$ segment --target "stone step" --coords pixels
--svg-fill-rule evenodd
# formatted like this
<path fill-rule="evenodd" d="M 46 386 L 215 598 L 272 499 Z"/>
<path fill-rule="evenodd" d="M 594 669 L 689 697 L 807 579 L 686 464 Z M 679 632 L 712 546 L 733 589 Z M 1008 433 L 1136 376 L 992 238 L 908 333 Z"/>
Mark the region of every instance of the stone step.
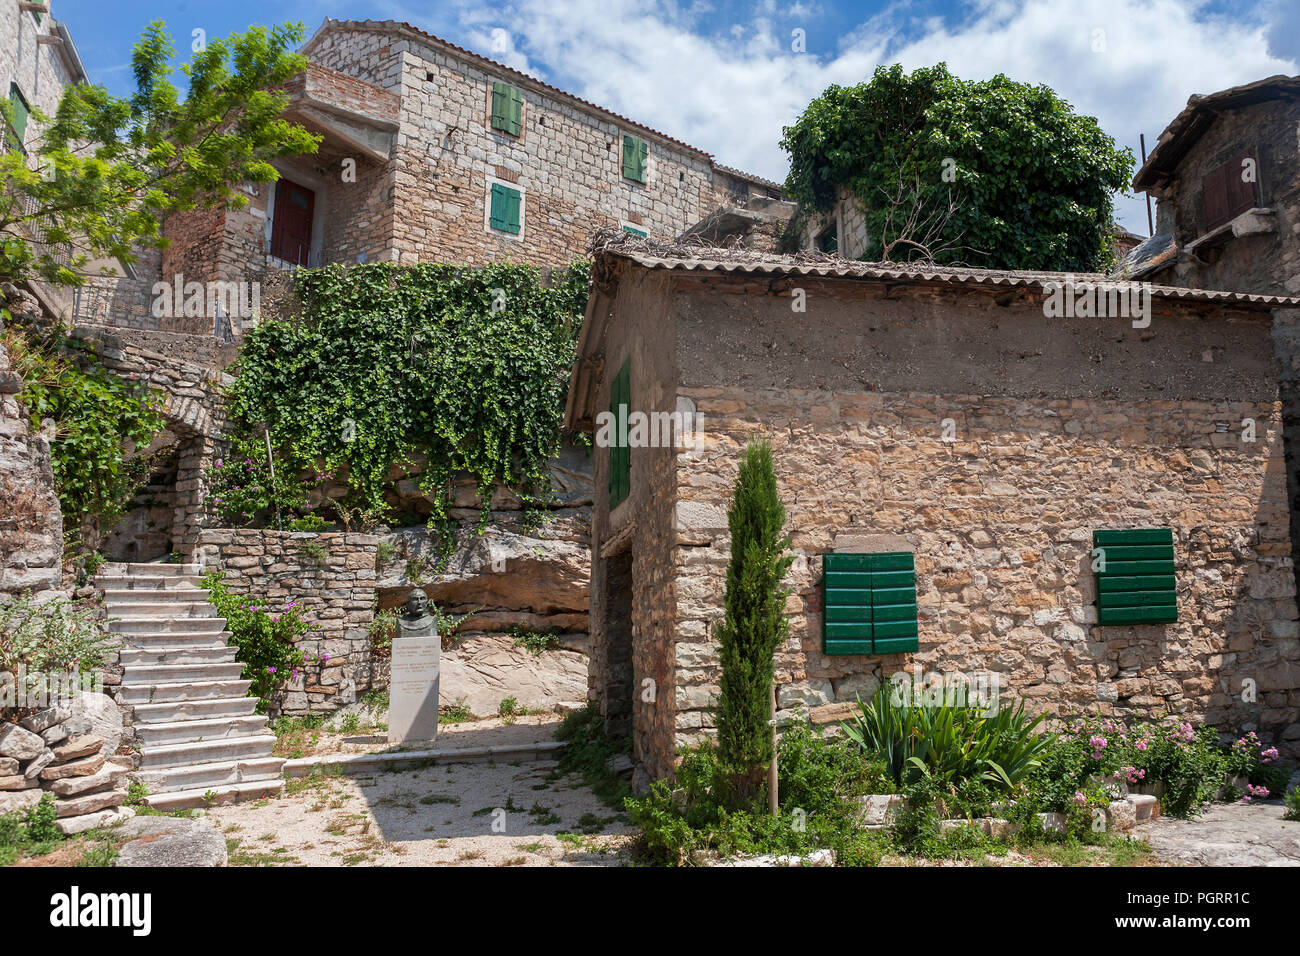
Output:
<path fill-rule="evenodd" d="M 148 623 L 162 621 L 182 621 L 215 617 L 217 613 L 215 608 L 205 601 L 201 602 L 178 601 L 173 603 L 118 605 L 107 605 L 108 616 L 111 620 L 129 623 Z"/>
<path fill-rule="evenodd" d="M 124 635 L 170 633 L 175 634 L 210 635 L 214 636 L 225 632 L 226 619 L 207 615 L 206 617 L 181 617 L 173 619 L 145 618 L 120 618 L 108 621 L 108 628 L 110 632 Z"/>
<path fill-rule="evenodd" d="M 139 725 L 135 728 L 143 751 L 161 745 L 179 744 L 262 736 L 266 734 L 266 718 L 259 715 L 244 716 L 222 716 L 200 719 L 188 719 Z"/>
<path fill-rule="evenodd" d="M 105 592 L 114 594 L 124 591 L 172 591 L 183 592 L 193 590 L 201 590 L 198 576 L 192 575 L 101 575 L 95 578 L 94 585 Z"/>
<path fill-rule="evenodd" d="M 280 779 L 284 762 L 283 758 L 268 756 L 163 769 L 139 770 L 135 776 L 147 786 L 152 794 L 181 790 L 206 790 L 239 783 Z"/>
<path fill-rule="evenodd" d="M 111 613 L 116 609 L 127 612 L 141 606 L 166 606 L 185 607 L 196 604 L 210 605 L 206 591 L 198 588 L 180 588 L 167 590 L 152 588 L 140 590 L 127 589 L 104 591 L 104 603 Z"/>
<path fill-rule="evenodd" d="M 255 715 L 258 699 L 254 697 L 221 698 L 140 704 L 134 706 L 134 716 L 136 725 L 188 720 L 199 720 L 223 717 L 242 717 Z"/>
<path fill-rule="evenodd" d="M 198 808 L 278 796 L 283 791 L 284 781 L 280 779 L 226 785 L 212 788 L 174 791 L 148 796 L 145 801 L 154 809 L 164 811 Z"/>
<path fill-rule="evenodd" d="M 268 734 L 262 735 L 142 747 L 140 755 L 140 769 L 148 769 L 176 767 L 269 756 L 276 738 Z"/>
<path fill-rule="evenodd" d="M 146 648 L 134 647 L 123 647 L 120 652 L 120 663 L 128 669 L 142 665 L 221 663 L 234 662 L 237 648 L 222 644 L 215 644 L 211 646 L 195 645 L 156 644 Z"/>
<path fill-rule="evenodd" d="M 208 682 L 239 679 L 244 665 L 238 662 L 229 663 L 163 664 L 136 665 L 126 669 L 122 679 L 122 686 L 146 684 L 167 684 L 188 681 Z"/>
<path fill-rule="evenodd" d="M 131 576 L 135 575 L 154 576 L 197 576 L 202 573 L 202 567 L 196 563 L 143 562 L 138 563 L 124 562 L 107 562 L 101 566 L 95 580 L 107 576 Z"/>
<path fill-rule="evenodd" d="M 185 681 L 174 683 L 150 684 L 122 684 L 117 695 L 124 702 L 132 705 L 185 702 L 244 696 L 252 685 L 252 680 L 209 680 L 205 681 Z"/>
<path fill-rule="evenodd" d="M 231 635 L 228 630 L 192 633 L 159 631 L 128 633 L 113 632 L 115 646 L 140 650 L 149 650 L 160 647 L 186 649 L 225 647 Z"/>

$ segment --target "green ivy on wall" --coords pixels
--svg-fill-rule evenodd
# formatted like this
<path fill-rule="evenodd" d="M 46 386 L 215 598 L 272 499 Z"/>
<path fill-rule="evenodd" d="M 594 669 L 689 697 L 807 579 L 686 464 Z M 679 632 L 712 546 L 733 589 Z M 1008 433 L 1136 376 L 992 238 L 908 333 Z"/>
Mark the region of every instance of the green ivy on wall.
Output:
<path fill-rule="evenodd" d="M 24 383 L 19 396 L 36 430 L 44 419 L 53 419 L 57 430 L 51 444 L 52 468 L 64 522 L 65 546 L 95 549 L 104 535 L 114 526 L 149 473 L 150 459 L 133 453 L 146 448 L 163 426 L 160 393 L 125 379 L 105 368 L 87 343 L 67 337 L 62 328 L 45 329 L 7 324 L 3 342 Z M 6 324 L 10 320 L 8 311 L 0 316 Z"/>
<path fill-rule="evenodd" d="M 494 482 L 513 488 L 526 503 L 535 502 L 550 488 L 545 463 L 559 451 L 568 374 L 587 297 L 588 265 L 578 262 L 544 286 L 539 269 L 521 265 L 492 265 L 482 268 L 434 264 L 407 267 L 376 263 L 298 271 L 295 287 L 304 309 L 300 321 L 267 321 L 250 332 L 242 347 L 228 407 L 233 453 L 222 465 L 222 482 L 213 488 L 218 510 L 231 520 L 255 521 L 279 510 L 283 519 L 306 509 L 302 485 L 337 480 L 349 489 L 336 508 L 346 521 L 364 524 L 389 516 L 384 493 L 391 471 L 427 455 L 420 483 L 433 501 L 435 521 L 445 519 L 449 485 L 456 472 L 467 472 L 477 480 L 485 516 Z M 266 463 L 265 435 L 273 448 L 277 481 L 272 483 Z"/>

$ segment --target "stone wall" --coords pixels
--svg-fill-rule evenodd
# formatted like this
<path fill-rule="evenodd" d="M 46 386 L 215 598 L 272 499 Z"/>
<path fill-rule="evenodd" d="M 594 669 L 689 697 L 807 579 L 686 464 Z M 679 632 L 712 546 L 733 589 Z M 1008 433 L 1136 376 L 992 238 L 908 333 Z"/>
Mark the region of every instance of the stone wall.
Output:
<path fill-rule="evenodd" d="M 0 601 L 30 591 L 39 599 L 56 596 L 62 588 L 62 516 L 55 488 L 50 456 L 50 431 L 32 431 L 26 410 L 16 397 L 22 388 L 22 379 L 11 369 L 7 350 L 0 343 L 0 504 Z"/>
<path fill-rule="evenodd" d="M 199 533 L 194 556 L 207 570 L 221 570 L 231 593 L 247 595 L 275 610 L 295 601 L 312 627 L 298 645 L 313 656 L 327 655 L 325 664 L 307 667 L 299 680 L 290 684 L 278 706 L 281 713 L 294 714 L 331 711 L 352 702 L 371 686 L 373 676 L 368 629 L 376 601 L 376 556 L 378 537 L 369 534 L 284 532 L 262 529 L 206 529 Z M 317 548 L 325 549 L 321 560 L 311 552 Z"/>
<path fill-rule="evenodd" d="M 792 637 L 776 657 L 782 709 L 802 706 L 832 717 L 900 669 L 997 673 L 1010 695 L 1051 714 L 1080 711 L 1148 717 L 1171 712 L 1242 730 L 1254 729 L 1300 754 L 1300 649 L 1277 402 L 1150 402 L 992 398 L 977 395 L 796 391 L 687 387 L 706 423 L 704 449 L 678 455 L 677 614 L 678 743 L 694 741 L 713 727 L 706 706 L 716 692 L 718 673 L 712 630 L 720 616 L 727 558 L 726 499 L 746 440 L 763 435 L 771 438 L 796 561 L 790 577 Z M 915 551 L 920 622 L 919 652 L 878 658 L 821 654 L 820 559 L 845 536 L 891 535 L 897 549 Z M 1092 531 L 1100 527 L 1173 527 L 1179 574 L 1179 623 L 1158 627 L 1098 627 L 1090 557 Z M 1247 417 L 1259 423 L 1254 444 L 1215 430 L 1214 421 L 1240 422 Z M 944 417 L 959 421 L 958 441 L 945 443 L 937 427 Z M 1241 700 L 1245 680 L 1258 686 L 1257 702 Z"/>

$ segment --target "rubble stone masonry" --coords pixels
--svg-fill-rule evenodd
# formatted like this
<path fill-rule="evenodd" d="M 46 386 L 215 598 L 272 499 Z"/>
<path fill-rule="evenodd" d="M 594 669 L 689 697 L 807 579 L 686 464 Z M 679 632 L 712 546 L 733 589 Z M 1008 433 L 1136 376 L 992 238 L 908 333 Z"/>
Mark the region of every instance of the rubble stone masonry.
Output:
<path fill-rule="evenodd" d="M 802 706 L 830 720 L 899 670 L 998 673 L 1007 693 L 1051 714 L 1083 711 L 1146 717 L 1170 712 L 1244 729 L 1260 728 L 1292 753 L 1300 753 L 1300 638 L 1290 551 L 1279 403 L 1073 400 L 1048 400 L 906 393 L 857 393 L 693 387 L 680 392 L 696 402 L 706 424 L 704 448 L 678 454 L 676 575 L 678 743 L 691 742 L 713 728 L 708 708 L 720 676 L 711 628 L 719 618 L 729 549 L 723 490 L 731 486 L 745 441 L 765 434 L 771 439 L 796 560 L 788 609 L 794 631 L 776 659 L 782 709 Z M 916 556 L 920 652 L 880 657 L 826 656 L 821 653 L 820 558 L 846 536 L 889 535 Z M 1090 553 L 1092 531 L 1101 527 L 1173 527 L 1178 570 L 1179 622 L 1168 626 L 1098 627 Z M 959 422 L 956 442 L 942 442 L 938 426 L 945 417 Z M 1248 417 L 1259 423 L 1255 443 L 1242 442 L 1238 424 Z M 1216 420 L 1234 423 L 1230 432 L 1217 431 Z"/>

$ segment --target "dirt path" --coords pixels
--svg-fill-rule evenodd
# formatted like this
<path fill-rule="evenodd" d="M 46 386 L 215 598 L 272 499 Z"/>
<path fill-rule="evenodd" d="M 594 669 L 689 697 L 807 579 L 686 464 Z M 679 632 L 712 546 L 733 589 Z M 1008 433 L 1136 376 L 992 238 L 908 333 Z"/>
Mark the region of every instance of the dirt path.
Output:
<path fill-rule="evenodd" d="M 319 776 L 292 782 L 279 799 L 212 808 L 208 820 L 226 835 L 231 846 L 230 865 L 387 866 L 466 865 L 491 866 L 530 865 L 618 865 L 617 852 L 631 829 L 574 776 L 556 778 L 554 761 L 533 761 L 508 764 L 453 764 L 359 776 Z"/>
<path fill-rule="evenodd" d="M 1215 804 L 1194 820 L 1182 820 L 1166 817 L 1141 825 L 1134 830 L 1134 835 L 1146 839 L 1158 856 L 1177 863 L 1212 866 L 1300 866 L 1300 822 L 1283 821 L 1283 806 L 1277 803 L 1237 803 Z"/>

